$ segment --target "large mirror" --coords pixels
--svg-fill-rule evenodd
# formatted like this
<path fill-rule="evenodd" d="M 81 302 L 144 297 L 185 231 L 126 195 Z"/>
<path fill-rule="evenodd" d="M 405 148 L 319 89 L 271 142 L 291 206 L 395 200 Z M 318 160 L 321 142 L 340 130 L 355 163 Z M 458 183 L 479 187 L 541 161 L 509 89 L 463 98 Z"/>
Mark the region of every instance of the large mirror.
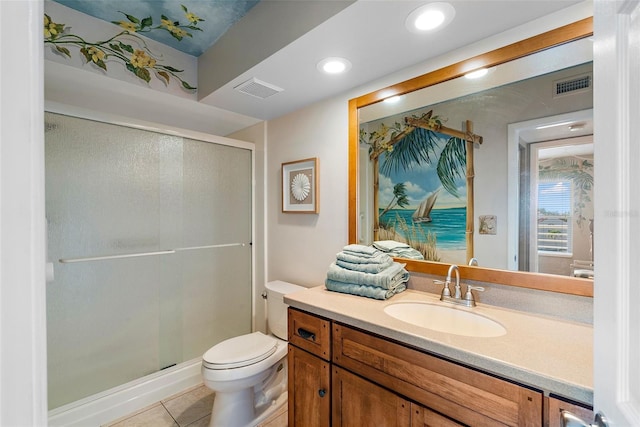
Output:
<path fill-rule="evenodd" d="M 350 160 L 349 239 L 351 243 L 403 243 L 397 254 L 411 271 L 444 275 L 450 263 L 459 264 L 465 278 L 587 296 L 593 296 L 593 226 L 592 59 L 592 22 L 590 18 L 363 96 L 350 101 Z M 469 79 L 464 74 L 485 67 L 488 71 L 483 78 Z"/>

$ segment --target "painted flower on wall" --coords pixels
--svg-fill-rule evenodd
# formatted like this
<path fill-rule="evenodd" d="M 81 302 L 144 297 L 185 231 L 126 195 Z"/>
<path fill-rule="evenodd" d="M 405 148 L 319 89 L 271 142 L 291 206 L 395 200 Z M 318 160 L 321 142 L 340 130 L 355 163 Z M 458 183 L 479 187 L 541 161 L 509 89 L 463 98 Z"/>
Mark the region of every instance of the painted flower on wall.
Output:
<path fill-rule="evenodd" d="M 183 24 L 162 14 L 159 25 L 155 25 L 151 16 L 141 19 L 129 14 L 121 12 L 127 20 L 111 21 L 123 29 L 108 40 L 90 42 L 78 35 L 70 33 L 70 28 L 60 23 L 54 22 L 49 15 L 44 14 L 44 45 L 49 45 L 59 53 L 71 58 L 69 47 L 77 47 L 86 61 L 106 71 L 108 61 L 115 61 L 123 63 L 126 69 L 143 81 L 150 82 L 152 74 L 168 86 L 172 78 L 178 80 L 183 88 L 189 90 L 196 90 L 196 88 L 181 78 L 179 74 L 184 71 L 161 63 L 158 58 L 151 52 L 146 43 L 138 34 L 148 33 L 154 31 L 166 31 L 173 37 L 179 41 L 186 37 L 194 37 L 190 31 L 202 31 L 197 23 L 205 21 L 182 5 L 182 9 L 188 23 Z"/>

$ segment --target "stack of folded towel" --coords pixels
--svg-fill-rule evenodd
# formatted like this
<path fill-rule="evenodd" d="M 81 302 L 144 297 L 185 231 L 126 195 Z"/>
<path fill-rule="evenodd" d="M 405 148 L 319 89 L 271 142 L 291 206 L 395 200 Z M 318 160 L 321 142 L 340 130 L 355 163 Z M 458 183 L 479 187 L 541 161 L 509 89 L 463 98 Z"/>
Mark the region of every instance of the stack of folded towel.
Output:
<path fill-rule="evenodd" d="M 399 242 L 392 240 L 385 240 L 383 241 L 376 241 L 373 243 L 373 247 L 393 257 L 405 258 L 410 259 L 420 260 L 424 259 L 423 255 L 417 250 L 409 246 L 408 244 Z"/>
<path fill-rule="evenodd" d="M 325 283 L 328 290 L 379 299 L 385 299 L 405 290 L 409 275 L 405 268 L 405 264 L 394 262 L 390 256 L 373 247 L 354 244 L 345 246 L 336 256 L 336 261 L 330 265 Z"/>

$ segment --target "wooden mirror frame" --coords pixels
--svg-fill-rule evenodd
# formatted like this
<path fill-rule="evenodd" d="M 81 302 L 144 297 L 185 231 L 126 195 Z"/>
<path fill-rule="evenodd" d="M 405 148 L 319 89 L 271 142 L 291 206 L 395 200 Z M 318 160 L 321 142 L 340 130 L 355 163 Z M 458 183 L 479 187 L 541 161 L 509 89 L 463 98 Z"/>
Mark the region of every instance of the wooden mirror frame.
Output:
<path fill-rule="evenodd" d="M 358 212 L 359 134 L 358 109 L 379 102 L 388 97 L 404 94 L 443 82 L 457 78 L 474 69 L 492 67 L 556 46 L 593 35 L 593 18 L 590 17 L 576 22 L 468 59 L 376 91 L 349 100 L 349 243 L 357 243 Z M 539 273 L 504 270 L 460 265 L 460 273 L 465 279 L 575 295 L 593 297 L 593 280 Z M 421 261 L 402 259 L 408 271 L 445 276 L 450 264 L 428 261 Z"/>

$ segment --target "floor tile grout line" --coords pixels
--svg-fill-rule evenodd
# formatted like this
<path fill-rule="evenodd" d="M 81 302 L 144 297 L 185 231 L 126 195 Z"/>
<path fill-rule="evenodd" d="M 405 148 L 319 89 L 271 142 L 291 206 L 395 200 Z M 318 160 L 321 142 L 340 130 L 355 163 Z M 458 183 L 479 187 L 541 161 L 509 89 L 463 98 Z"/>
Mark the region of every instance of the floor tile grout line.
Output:
<path fill-rule="evenodd" d="M 160 402 L 160 404 L 168 414 L 174 421 L 177 426 L 178 424 L 178 427 L 181 427 L 177 420 L 171 413 L 169 410 L 161 400 Z"/>

